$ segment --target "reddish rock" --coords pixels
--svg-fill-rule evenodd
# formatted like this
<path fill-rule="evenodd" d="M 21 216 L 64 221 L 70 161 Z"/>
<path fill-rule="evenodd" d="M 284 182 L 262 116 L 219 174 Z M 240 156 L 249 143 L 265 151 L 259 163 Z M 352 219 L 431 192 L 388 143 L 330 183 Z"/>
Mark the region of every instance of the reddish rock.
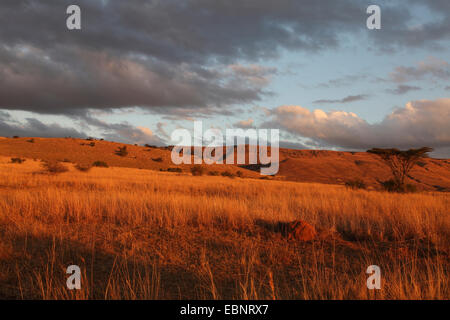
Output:
<path fill-rule="evenodd" d="M 296 220 L 288 224 L 288 239 L 290 240 L 305 241 L 310 241 L 314 239 L 316 237 L 317 233 L 314 227 L 304 221 L 300 220 Z"/>

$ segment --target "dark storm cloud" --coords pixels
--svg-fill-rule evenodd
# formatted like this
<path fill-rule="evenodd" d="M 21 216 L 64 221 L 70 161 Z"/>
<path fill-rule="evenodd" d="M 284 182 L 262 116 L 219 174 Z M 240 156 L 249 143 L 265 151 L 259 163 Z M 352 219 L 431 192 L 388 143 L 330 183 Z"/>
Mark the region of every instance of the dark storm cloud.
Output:
<path fill-rule="evenodd" d="M 87 136 L 73 128 L 67 128 L 63 127 L 58 124 L 45 124 L 38 120 L 33 118 L 27 118 L 25 123 L 17 123 L 6 121 L 4 120 L 9 120 L 10 117 L 4 117 L 0 114 L 0 136 L 10 136 L 33 137 L 65 137 L 70 136 L 72 137 L 83 138 Z"/>
<path fill-rule="evenodd" d="M 163 107 L 222 106 L 240 103 L 246 103 L 259 100 L 264 93 L 263 88 L 266 82 L 255 83 L 252 79 L 247 79 L 229 68 L 219 71 L 182 64 L 170 64 L 161 61 L 157 63 L 148 59 L 114 56 L 101 52 L 83 51 L 79 49 L 55 48 L 46 51 L 32 47 L 7 48 L 3 45 L 0 49 L 0 55 L 8 57 L 15 55 L 15 60 L 6 64 L 0 63 L 0 107 L 7 109 L 21 109 L 44 113 L 77 113 L 77 109 L 102 108 L 117 108 L 133 106 L 152 107 Z"/>
<path fill-rule="evenodd" d="M 118 123 L 107 123 L 96 118 L 89 114 L 85 114 L 81 116 L 70 115 L 73 120 L 80 120 L 84 123 L 83 128 L 87 130 L 93 127 L 97 129 L 101 133 L 101 137 L 108 140 L 132 144 L 138 143 L 139 144 L 165 145 L 167 143 L 148 128 L 144 127 L 136 127 L 126 122 Z M 46 124 L 35 118 L 26 118 L 24 123 L 15 120 L 6 112 L 0 111 L 0 136 L 44 137 L 65 137 L 86 138 L 87 134 L 70 127 L 65 127 L 55 123 L 51 124 Z"/>
<path fill-rule="evenodd" d="M 249 103 L 261 100 L 266 93 L 265 88 L 276 70 L 253 65 L 269 57 L 276 57 L 281 49 L 318 51 L 337 47 L 345 34 L 358 35 L 367 31 L 365 25 L 367 3 L 349 0 L 303 0 L 249 0 L 243 1 L 211 0 L 160 1 L 76 0 L 82 11 L 82 31 L 68 31 L 65 25 L 65 8 L 74 1 L 2 0 L 0 4 L 0 20 L 3 26 L 0 30 L 0 108 L 27 110 L 41 113 L 80 114 L 85 109 L 107 109 L 137 106 L 162 110 L 170 107 L 191 109 L 200 108 L 214 110 L 224 109 L 232 105 Z M 375 41 L 390 41 L 389 45 L 406 46 L 420 46 L 448 38 L 448 6 L 445 2 L 427 3 L 432 10 L 444 16 L 444 20 L 423 26 L 420 32 L 409 29 L 406 24 L 410 16 L 406 0 L 395 4 L 380 0 L 383 8 L 383 28 L 381 32 L 366 34 Z"/>

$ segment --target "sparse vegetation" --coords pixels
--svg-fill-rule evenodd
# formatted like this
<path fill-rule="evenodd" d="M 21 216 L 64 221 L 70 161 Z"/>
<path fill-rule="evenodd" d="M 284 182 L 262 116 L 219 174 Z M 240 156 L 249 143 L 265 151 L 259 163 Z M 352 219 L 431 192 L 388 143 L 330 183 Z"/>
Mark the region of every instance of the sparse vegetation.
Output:
<path fill-rule="evenodd" d="M 199 165 L 193 165 L 195 166 L 191 167 L 191 172 L 193 176 L 201 176 L 203 175 L 205 170 L 203 166 Z"/>
<path fill-rule="evenodd" d="M 46 161 L 42 163 L 42 166 L 45 170 L 46 171 L 53 174 L 63 173 L 69 171 L 69 170 L 65 165 L 60 162 L 56 161 Z"/>
<path fill-rule="evenodd" d="M 118 148 L 115 153 L 115 154 L 119 156 L 124 157 L 128 155 L 127 146 L 122 146 L 124 147 L 118 147 Z"/>
<path fill-rule="evenodd" d="M 27 142 L 32 143 L 36 142 L 35 141 L 35 140 L 36 139 L 32 138 L 28 140 L 27 141 Z"/>
<path fill-rule="evenodd" d="M 89 172 L 91 170 L 92 166 L 90 165 L 76 164 L 75 167 L 78 171 L 85 172 Z"/>
<path fill-rule="evenodd" d="M 155 162 L 163 162 L 163 161 L 162 157 L 158 157 L 157 158 L 153 158 L 151 159 Z"/>
<path fill-rule="evenodd" d="M 366 189 L 367 187 L 367 186 L 363 180 L 359 179 L 353 179 L 355 180 L 350 180 L 345 182 L 345 186 L 351 189 Z"/>
<path fill-rule="evenodd" d="M 234 178 L 235 176 L 235 174 L 234 174 L 229 171 L 225 171 L 220 174 L 225 177 Z"/>
<path fill-rule="evenodd" d="M 408 193 L 412 193 L 417 192 L 417 188 L 415 185 L 409 184 L 399 184 L 399 182 L 394 179 L 390 179 L 386 181 L 381 181 L 380 183 L 383 189 L 384 190 L 388 192 Z"/>
<path fill-rule="evenodd" d="M 96 161 L 94 162 L 93 162 L 92 166 L 95 167 L 102 167 L 107 168 L 109 167 L 107 163 L 103 161 Z"/>
<path fill-rule="evenodd" d="M 20 164 L 21 164 L 26 161 L 26 159 L 18 158 L 11 158 L 11 163 Z"/>
<path fill-rule="evenodd" d="M 208 174 L 210 176 L 218 176 L 221 174 L 217 171 L 209 171 Z"/>
<path fill-rule="evenodd" d="M 393 176 L 393 180 L 382 183 L 386 190 L 389 188 L 391 192 L 406 192 L 406 190 L 411 189 L 405 183 L 405 179 L 409 175 L 411 170 L 417 163 L 420 159 L 427 158 L 428 154 L 434 149 L 427 147 L 416 149 L 411 149 L 403 151 L 394 148 L 392 149 L 386 149 L 374 148 L 367 151 L 380 157 L 389 167 Z"/>

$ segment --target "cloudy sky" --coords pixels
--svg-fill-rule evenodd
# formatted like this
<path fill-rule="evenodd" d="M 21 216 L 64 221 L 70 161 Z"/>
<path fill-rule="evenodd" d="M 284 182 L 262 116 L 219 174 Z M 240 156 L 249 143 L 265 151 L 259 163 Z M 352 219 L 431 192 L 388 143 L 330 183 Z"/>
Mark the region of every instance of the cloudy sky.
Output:
<path fill-rule="evenodd" d="M 204 120 L 204 127 L 225 128 L 279 128 L 284 145 L 289 147 L 343 150 L 363 150 L 373 147 L 394 147 L 403 148 L 429 146 L 436 148 L 435 156 L 450 158 L 450 0 L 369 1 L 353 0 L 126 0 L 0 0 L 0 136 L 84 137 L 90 136 L 129 143 L 171 144 L 170 135 L 175 128 L 193 129 L 193 120 Z M 368 30 L 366 8 L 372 4 L 380 5 L 382 12 L 381 30 Z M 82 30 L 68 30 L 66 8 L 75 3 L 81 8 Z"/>

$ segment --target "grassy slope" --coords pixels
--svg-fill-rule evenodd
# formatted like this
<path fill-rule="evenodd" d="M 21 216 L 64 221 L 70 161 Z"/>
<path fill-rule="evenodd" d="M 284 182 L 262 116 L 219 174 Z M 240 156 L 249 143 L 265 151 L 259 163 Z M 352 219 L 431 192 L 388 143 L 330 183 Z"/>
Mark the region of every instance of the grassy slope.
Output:
<path fill-rule="evenodd" d="M 111 166 L 158 170 L 176 166 L 171 163 L 169 150 L 149 148 L 138 146 L 128 145 L 129 156 L 123 157 L 115 156 L 115 150 L 124 144 L 105 141 L 95 141 L 95 147 L 88 146 L 89 141 L 69 138 L 63 139 L 35 138 L 35 143 L 29 143 L 27 138 L 0 138 L 0 155 L 7 156 L 19 156 L 33 159 L 56 160 L 62 160 L 66 159 L 74 163 L 90 164 L 95 161 L 99 160 L 107 162 Z M 276 179 L 284 179 L 292 181 L 315 182 L 334 184 L 342 184 L 346 181 L 358 178 L 363 180 L 368 186 L 378 187 L 377 179 L 386 180 L 391 176 L 388 169 L 376 156 L 363 152 L 355 153 L 345 152 L 280 149 L 280 169 Z M 408 182 L 418 185 L 421 190 L 441 190 L 450 191 L 450 160 L 424 159 L 424 167 L 416 166 L 412 172 L 413 179 Z M 228 171 L 233 172 L 242 171 L 245 177 L 260 178 L 259 172 L 244 169 L 234 165 L 205 165 L 207 171 Z M 189 165 L 180 166 L 184 171 L 189 172 Z M 156 162 L 151 159 L 162 157 L 164 162 Z"/>

